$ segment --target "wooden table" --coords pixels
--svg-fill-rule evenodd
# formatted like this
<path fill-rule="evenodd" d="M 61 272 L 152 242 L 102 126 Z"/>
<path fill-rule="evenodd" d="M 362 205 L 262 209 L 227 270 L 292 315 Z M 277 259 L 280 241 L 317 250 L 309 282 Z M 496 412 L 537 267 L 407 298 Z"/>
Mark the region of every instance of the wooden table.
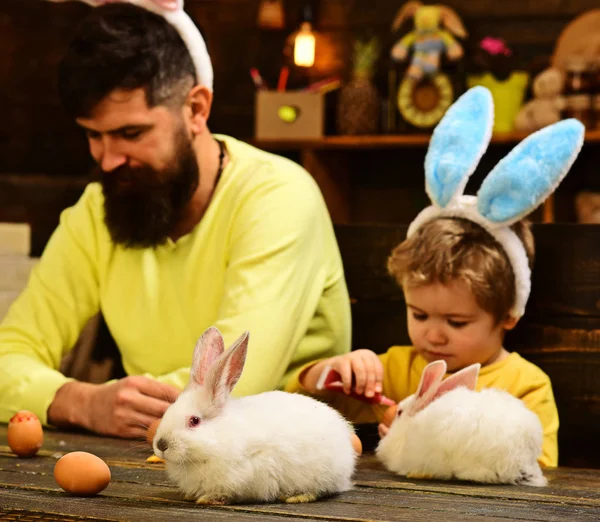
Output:
<path fill-rule="evenodd" d="M 238 505 L 207 508 L 182 500 L 175 488 L 169 484 L 163 464 L 148 464 L 144 461 L 151 453 L 149 446 L 143 443 L 46 430 L 44 445 L 36 457 L 27 459 L 14 456 L 7 446 L 6 425 L 0 425 L 0 520 L 136 520 L 145 521 L 186 520 L 235 521 L 305 521 L 309 520 L 364 521 L 384 520 L 393 521 L 485 521 L 542 520 L 566 522 L 600 520 L 600 470 L 558 469 L 546 472 L 551 484 L 546 489 L 508 486 L 485 486 L 466 483 L 408 480 L 386 472 L 371 456 L 363 456 L 360 461 L 353 490 L 330 499 L 307 504 Z M 88 451 L 104 459 L 111 468 L 112 482 L 100 495 L 90 498 L 72 497 L 61 490 L 54 480 L 53 471 L 56 460 L 65 453 L 77 450 Z"/>

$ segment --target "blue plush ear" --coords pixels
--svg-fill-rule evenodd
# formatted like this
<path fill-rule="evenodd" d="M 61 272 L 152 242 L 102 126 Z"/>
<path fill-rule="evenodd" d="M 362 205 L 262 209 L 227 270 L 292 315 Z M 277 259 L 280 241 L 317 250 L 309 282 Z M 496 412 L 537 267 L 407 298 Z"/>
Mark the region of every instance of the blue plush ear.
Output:
<path fill-rule="evenodd" d="M 578 120 L 568 119 L 542 129 L 526 138 L 498 163 L 482 184 L 478 194 L 478 212 L 492 222 L 508 225 L 520 219 L 531 212 L 553 192 L 568 172 L 579 153 L 584 141 L 585 127 Z"/>
<path fill-rule="evenodd" d="M 460 196 L 463 192 L 469 177 L 475 170 L 491 139 L 494 114 L 492 95 L 485 87 L 477 86 L 464 93 L 448 110 L 433 132 L 425 162 L 426 191 L 433 203 L 440 207 L 446 207 L 453 197 Z"/>

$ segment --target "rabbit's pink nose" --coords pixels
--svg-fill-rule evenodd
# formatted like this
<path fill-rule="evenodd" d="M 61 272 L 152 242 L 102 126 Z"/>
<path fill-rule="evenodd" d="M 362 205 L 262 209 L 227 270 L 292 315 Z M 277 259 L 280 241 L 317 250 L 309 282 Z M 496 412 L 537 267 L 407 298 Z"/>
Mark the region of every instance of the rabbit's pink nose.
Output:
<path fill-rule="evenodd" d="M 163 438 L 161 438 L 157 443 L 157 447 L 161 452 L 165 452 L 168 448 L 168 444 L 166 440 Z"/>

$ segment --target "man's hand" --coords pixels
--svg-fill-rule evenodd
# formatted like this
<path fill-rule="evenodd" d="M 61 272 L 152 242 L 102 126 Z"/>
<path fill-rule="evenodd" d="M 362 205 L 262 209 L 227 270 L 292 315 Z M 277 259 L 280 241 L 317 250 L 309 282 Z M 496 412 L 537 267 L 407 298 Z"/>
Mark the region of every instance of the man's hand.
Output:
<path fill-rule="evenodd" d="M 168 407 L 178 397 L 180 390 L 170 385 L 164 384 L 143 376 L 130 376 L 109 384 L 98 385 L 80 382 L 70 382 L 60 388 L 48 410 L 48 422 L 57 426 L 77 425 L 99 434 L 127 438 L 143 438 L 149 425 L 155 420 L 161 418 Z"/>
<path fill-rule="evenodd" d="M 322 370 L 328 365 L 340 374 L 345 393 L 349 394 L 351 390 L 360 395 L 371 397 L 382 391 L 383 366 L 377 355 L 370 350 L 360 349 L 346 354 L 321 361 L 308 369 L 300 378 L 301 384 L 310 392 L 315 393 L 318 380 Z"/>

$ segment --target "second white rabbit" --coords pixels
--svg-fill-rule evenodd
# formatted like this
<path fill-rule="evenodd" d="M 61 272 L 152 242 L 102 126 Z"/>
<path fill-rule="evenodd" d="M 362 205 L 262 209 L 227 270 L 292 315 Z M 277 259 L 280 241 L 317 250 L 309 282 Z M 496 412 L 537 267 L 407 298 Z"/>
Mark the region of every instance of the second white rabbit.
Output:
<path fill-rule="evenodd" d="M 480 368 L 479 364 L 472 365 L 443 380 L 447 364 L 441 360 L 430 363 L 423 372 L 417 392 L 398 404 L 398 415 L 393 422 L 388 433 L 380 442 L 376 451 L 377 456 L 390 471 L 413 478 L 455 479 L 489 483 L 504 483 L 534 486 L 545 486 L 547 482 L 537 461 L 542 451 L 542 427 L 537 415 L 528 409 L 522 401 L 502 390 L 490 388 L 478 392 L 474 390 Z"/>

